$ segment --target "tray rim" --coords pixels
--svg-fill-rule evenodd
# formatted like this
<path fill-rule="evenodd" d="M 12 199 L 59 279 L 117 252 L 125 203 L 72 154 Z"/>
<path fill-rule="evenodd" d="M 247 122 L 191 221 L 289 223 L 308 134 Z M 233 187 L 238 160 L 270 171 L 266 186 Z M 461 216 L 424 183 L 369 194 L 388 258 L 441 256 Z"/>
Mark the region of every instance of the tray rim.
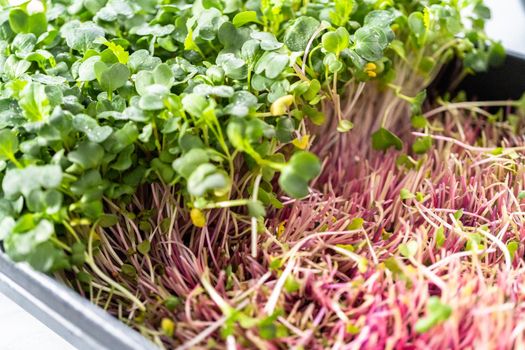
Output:
<path fill-rule="evenodd" d="M 17 304 L 73 346 L 80 350 L 158 350 L 158 347 L 137 332 L 78 294 L 49 276 L 34 270 L 26 263 L 13 263 L 0 249 L 0 291 Z"/>

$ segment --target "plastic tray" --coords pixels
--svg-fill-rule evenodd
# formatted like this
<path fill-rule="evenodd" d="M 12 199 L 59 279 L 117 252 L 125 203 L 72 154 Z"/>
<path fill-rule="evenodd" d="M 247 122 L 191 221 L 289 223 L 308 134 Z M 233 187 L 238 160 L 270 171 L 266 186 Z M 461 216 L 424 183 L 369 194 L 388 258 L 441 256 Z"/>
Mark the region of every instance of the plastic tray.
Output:
<path fill-rule="evenodd" d="M 7 296 L 79 350 L 157 350 L 158 348 L 139 334 L 68 288 L 46 275 L 35 271 L 28 264 L 13 264 L 4 253 L 0 252 L 0 292 Z"/>
<path fill-rule="evenodd" d="M 522 96 L 525 91 L 525 53 L 508 52 L 506 60 L 502 66 L 492 69 L 486 73 L 469 77 L 461 84 L 460 89 L 466 90 L 469 96 L 475 97 L 480 100 L 495 100 L 518 99 Z"/>

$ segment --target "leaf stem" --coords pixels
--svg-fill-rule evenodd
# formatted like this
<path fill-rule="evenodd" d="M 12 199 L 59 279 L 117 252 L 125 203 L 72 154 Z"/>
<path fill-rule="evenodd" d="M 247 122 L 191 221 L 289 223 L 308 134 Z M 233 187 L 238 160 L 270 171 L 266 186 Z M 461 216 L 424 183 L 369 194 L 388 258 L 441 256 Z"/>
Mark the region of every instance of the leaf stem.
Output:
<path fill-rule="evenodd" d="M 428 112 L 423 115 L 427 118 L 436 115 L 440 113 L 454 109 L 466 109 L 484 107 L 517 107 L 520 105 L 520 101 L 507 100 L 503 100 L 499 101 L 491 101 L 469 102 L 449 103 Z"/>
<path fill-rule="evenodd" d="M 252 216 L 251 221 L 251 254 L 253 258 L 257 258 L 257 218 Z M 253 203 L 258 201 L 258 194 L 262 176 L 261 172 L 255 179 L 253 192 L 252 199 Z"/>
<path fill-rule="evenodd" d="M 142 311 L 146 311 L 145 305 L 134 295 L 121 285 L 112 279 L 99 269 L 94 260 L 93 255 L 93 238 L 97 225 L 96 223 L 90 231 L 88 242 L 88 251 L 85 255 L 86 262 L 97 276 L 107 283 L 112 287 L 120 292 L 131 301 Z"/>
<path fill-rule="evenodd" d="M 203 207 L 202 209 L 209 209 L 228 208 L 241 206 L 248 205 L 248 204 L 253 201 L 250 199 L 239 199 L 235 200 L 231 200 L 213 203 L 211 203 Z"/>

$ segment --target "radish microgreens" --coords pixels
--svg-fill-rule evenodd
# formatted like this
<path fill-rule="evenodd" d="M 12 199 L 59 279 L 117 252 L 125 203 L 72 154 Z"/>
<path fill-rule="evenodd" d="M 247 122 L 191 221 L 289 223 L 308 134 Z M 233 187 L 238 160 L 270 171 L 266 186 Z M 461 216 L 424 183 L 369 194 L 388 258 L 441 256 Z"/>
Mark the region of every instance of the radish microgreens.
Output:
<path fill-rule="evenodd" d="M 340 133 L 350 132 L 354 126 L 349 120 L 363 84 L 392 92 L 385 99 L 381 127 L 372 135 L 372 143 L 378 150 L 403 149 L 402 141 L 388 129 L 398 105 L 410 105 L 418 125 L 426 125 L 420 121 L 425 88 L 433 81 L 441 66 L 455 56 L 465 60 L 465 73 L 483 70 L 501 58 L 501 48 L 488 40 L 481 29 L 487 14 L 480 1 L 384 1 L 314 0 L 306 2 L 266 0 L 256 1 L 169 1 L 151 0 L 49 1 L 32 0 L 15 6 L 4 0 L 0 14 L 0 181 L 0 220 L 7 253 L 15 260 L 27 260 L 36 268 L 48 272 L 83 263 L 77 251 L 87 243 L 88 234 L 105 222 L 105 203 L 112 202 L 123 208 L 140 186 L 158 181 L 175 187 L 190 212 L 196 227 L 206 225 L 206 209 L 248 206 L 248 216 L 263 217 L 266 207 L 279 205 L 278 192 L 297 199 L 309 195 L 309 184 L 321 171 L 320 159 L 308 151 L 311 124 L 320 125 L 333 118 L 324 112 L 333 109 Z M 429 139 L 420 139 L 413 147 L 416 154 L 429 148 Z M 476 9 L 469 18 L 460 15 L 469 8 Z"/>

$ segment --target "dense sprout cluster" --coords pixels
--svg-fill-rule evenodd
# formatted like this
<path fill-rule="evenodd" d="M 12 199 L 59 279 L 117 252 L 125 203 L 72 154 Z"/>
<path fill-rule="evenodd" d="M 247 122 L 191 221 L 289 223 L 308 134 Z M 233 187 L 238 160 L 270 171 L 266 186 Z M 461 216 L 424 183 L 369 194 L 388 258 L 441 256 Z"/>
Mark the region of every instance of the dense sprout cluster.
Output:
<path fill-rule="evenodd" d="M 160 184 L 152 184 L 145 193 L 138 193 L 129 210 L 152 213 L 146 219 L 152 230 L 139 228 L 140 219 L 126 218 L 118 225 L 99 231 L 103 241 L 96 262 L 106 274 L 119 276 L 119 281 L 146 305 L 146 311 L 131 307 L 127 297 L 108 288 L 106 282 L 96 275 L 89 284 L 68 281 L 84 295 L 161 345 L 179 349 L 223 349 L 228 347 L 271 349 L 309 348 L 314 349 L 380 349 L 389 348 L 438 349 L 480 347 L 507 349 L 520 348 L 524 343 L 523 325 L 525 228 L 523 209 L 525 205 L 525 180 L 523 127 L 511 121 L 525 117 L 525 110 L 506 109 L 506 122 L 499 117 L 487 118 L 488 112 L 480 107 L 488 103 L 458 101 L 425 113 L 434 131 L 429 135 L 433 140 L 432 151 L 419 158 L 416 168 L 398 165 L 399 152 L 391 150 L 386 153 L 373 152 L 368 157 L 357 136 L 342 149 L 343 161 L 317 180 L 316 189 L 304 200 L 285 200 L 283 209 L 268 216 L 265 230 L 258 238 L 259 255 L 255 259 L 250 255 L 247 223 L 231 224 L 231 211 L 212 211 L 209 225 L 202 231 L 195 229 L 184 215 L 173 188 Z M 319 142 L 328 142 L 329 136 L 319 136 Z M 408 143 L 411 138 L 401 135 L 401 139 Z"/>
<path fill-rule="evenodd" d="M 247 206 L 249 217 L 263 218 L 266 206 L 279 207 L 276 183 L 288 195 L 299 198 L 308 194 L 308 183 L 320 173 L 320 160 L 307 150 L 311 142 L 309 126 L 323 124 L 326 119 L 338 118 L 338 132 L 349 132 L 353 124 L 347 119 L 359 97 L 359 88 L 353 97 L 343 94 L 354 86 L 373 83 L 378 89 L 395 91 L 396 101 L 410 104 L 419 126 L 426 125 L 419 112 L 425 89 L 443 64 L 455 56 L 463 59 L 465 72 L 483 70 L 501 57 L 500 45 L 491 45 L 483 33 L 483 22 L 490 14 L 480 1 L 312 1 L 272 0 L 251 1 L 229 0 L 166 1 L 156 0 L 2 1 L 0 20 L 0 237 L 8 254 L 16 261 L 28 261 L 38 270 L 53 271 L 85 264 L 88 232 L 96 242 L 95 228 L 112 226 L 118 219 L 104 208 L 111 202 L 122 208 L 142 184 L 159 182 L 175 186 L 196 226 L 206 225 L 206 209 Z M 400 148 L 400 140 L 383 126 L 371 138 L 376 149 Z M 322 106 L 332 105 L 334 114 L 324 115 Z M 240 175 L 244 183 L 233 182 Z M 354 103 L 344 109 L 347 100 Z"/>

